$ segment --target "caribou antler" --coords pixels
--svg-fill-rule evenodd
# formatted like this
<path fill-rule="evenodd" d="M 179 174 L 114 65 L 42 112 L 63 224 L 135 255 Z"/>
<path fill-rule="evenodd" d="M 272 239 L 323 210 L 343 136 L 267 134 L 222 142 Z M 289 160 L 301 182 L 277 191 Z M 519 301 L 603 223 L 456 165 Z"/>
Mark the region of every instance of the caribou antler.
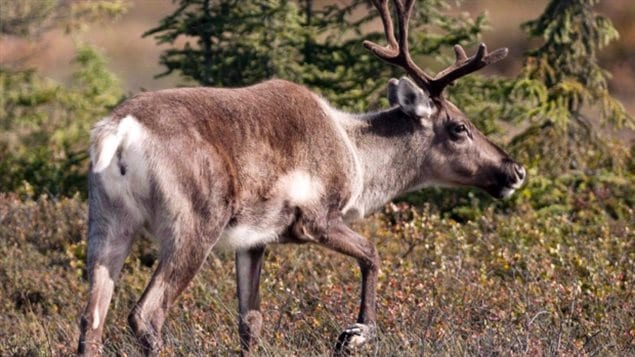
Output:
<path fill-rule="evenodd" d="M 506 57 L 508 52 L 507 48 L 501 48 L 489 53 L 484 43 L 480 44 L 476 54 L 468 59 L 463 48 L 458 44 L 454 46 L 456 60 L 454 64 L 438 73 L 435 77 L 431 77 L 416 65 L 410 55 L 408 48 L 408 24 L 414 4 L 414 0 L 393 0 L 397 12 L 398 28 L 398 39 L 395 38 L 395 34 L 388 4 L 388 0 L 371 0 L 379 11 L 388 45 L 384 47 L 370 41 L 364 41 L 363 45 L 379 58 L 386 62 L 403 68 L 419 86 L 427 90 L 433 97 L 440 96 L 446 86 L 461 77 L 478 70 L 489 64 L 494 63 Z"/>
<path fill-rule="evenodd" d="M 387 0 L 371 0 L 379 11 L 383 24 L 385 35 L 388 42 L 388 46 L 384 47 L 370 41 L 364 41 L 363 45 L 378 57 L 388 63 L 401 67 L 406 70 L 420 87 L 429 88 L 432 78 L 429 76 L 415 64 L 410 55 L 408 48 L 408 24 L 412 11 L 414 0 L 406 0 L 405 5 L 403 1 L 397 0 L 393 1 L 397 11 L 397 17 L 399 30 L 398 32 L 399 38 L 396 40 L 391 16 Z"/>

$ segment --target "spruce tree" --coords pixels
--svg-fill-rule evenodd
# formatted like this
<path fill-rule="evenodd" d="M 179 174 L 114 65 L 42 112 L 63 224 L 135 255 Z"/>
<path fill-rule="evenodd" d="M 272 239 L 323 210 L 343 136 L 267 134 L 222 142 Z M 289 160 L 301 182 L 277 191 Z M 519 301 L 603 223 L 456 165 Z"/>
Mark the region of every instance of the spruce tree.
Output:
<path fill-rule="evenodd" d="M 301 70 L 301 61 L 300 50 L 303 40 L 303 32 L 298 9 L 295 3 L 287 0 L 246 1 L 222 0 L 179 0 L 177 9 L 173 13 L 161 20 L 158 26 L 147 31 L 143 36 L 154 36 L 158 44 L 170 44 L 174 46 L 161 55 L 160 62 L 167 69 L 158 76 L 164 76 L 176 71 L 185 77 L 206 86 L 241 86 L 256 83 L 266 78 L 277 77 L 299 80 Z M 176 39 L 186 37 L 186 44 L 181 47 L 174 47 Z"/>
<path fill-rule="evenodd" d="M 511 113 L 529 122 L 529 128 L 515 139 L 514 146 L 527 163 L 542 169 L 542 173 L 559 173 L 571 169 L 594 169 L 604 167 L 618 168 L 629 154 L 624 148 L 598 133 L 606 126 L 633 128 L 635 123 L 619 102 L 609 94 L 607 82 L 611 75 L 599 65 L 598 52 L 609 43 L 619 37 L 609 19 L 597 13 L 594 8 L 599 0 L 551 0 L 540 17 L 522 25 L 532 38 L 542 38 L 542 44 L 528 52 L 522 73 L 513 85 L 510 101 Z"/>
<path fill-rule="evenodd" d="M 338 3 L 317 10 L 311 8 L 311 2 L 307 1 L 303 9 L 307 17 L 307 26 L 312 29 L 313 37 L 307 39 L 312 49 L 311 56 L 305 56 L 304 82 L 322 93 L 338 106 L 351 110 L 360 111 L 367 110 L 385 96 L 384 92 L 388 79 L 404 75 L 402 70 L 384 63 L 370 53 L 361 43 L 366 39 L 379 43 L 386 43 L 381 26 L 376 26 L 374 31 L 368 31 L 368 25 L 379 21 L 378 13 L 368 0 L 353 0 L 345 4 Z M 448 1 L 442 0 L 418 1 L 410 23 L 410 52 L 415 60 L 434 70 L 440 70 L 444 66 L 450 64 L 452 57 L 450 50 L 454 44 L 469 46 L 474 44 L 487 24 L 484 14 L 473 19 L 465 14 L 458 16 L 450 16 L 445 13 L 451 8 Z"/>
<path fill-rule="evenodd" d="M 305 84 L 322 94 L 339 107 L 358 111 L 365 110 L 382 97 L 388 78 L 402 75 L 401 70 L 389 66 L 373 56 L 361 45 L 364 38 L 382 42 L 384 34 L 380 31 L 368 32 L 368 24 L 378 20 L 377 13 L 368 0 L 357 0 L 325 6 L 317 6 L 310 0 L 296 2 L 279 0 L 258 1 L 246 0 L 239 3 L 227 0 L 178 0 L 178 7 L 173 13 L 161 20 L 160 25 L 146 32 L 145 36 L 154 36 L 159 44 L 170 44 L 174 46 L 162 53 L 160 61 L 167 69 L 159 76 L 176 72 L 203 85 L 224 86 L 238 86 L 250 84 L 272 77 L 282 78 Z M 430 56 L 438 60 L 437 69 L 450 62 L 449 49 L 456 43 L 467 45 L 474 44 L 485 25 L 484 15 L 474 19 L 464 15 L 457 17 L 444 15 L 449 6 L 445 0 L 420 1 L 411 23 L 411 51 L 414 57 Z M 176 39 L 186 35 L 186 45 L 175 46 Z"/>
<path fill-rule="evenodd" d="M 78 35 L 90 22 L 111 20 L 126 11 L 126 4 L 123 0 L 65 2 L 43 0 L 25 0 L 3 3 L 0 13 L 0 35 L 18 36 L 28 41 L 53 28 L 59 28 L 75 36 L 77 48 L 73 63 L 73 76 L 71 84 L 63 85 L 28 68 L 22 68 L 20 63 L 0 63 L 0 173 L 0 192 L 12 191 L 32 195 L 47 194 L 58 195 L 70 195 L 86 191 L 86 170 L 88 166 L 87 150 L 90 126 L 121 100 L 123 93 L 119 80 L 107 68 L 105 59 L 94 49 L 80 41 Z"/>

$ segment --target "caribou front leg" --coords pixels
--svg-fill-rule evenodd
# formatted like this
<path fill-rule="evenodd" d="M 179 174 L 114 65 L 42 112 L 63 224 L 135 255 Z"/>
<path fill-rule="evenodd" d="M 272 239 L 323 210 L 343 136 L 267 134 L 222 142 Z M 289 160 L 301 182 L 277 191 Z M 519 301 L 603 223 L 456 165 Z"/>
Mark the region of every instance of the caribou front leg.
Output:
<path fill-rule="evenodd" d="M 320 236 L 319 243 L 324 246 L 357 259 L 362 276 L 361 301 L 357 323 L 344 330 L 338 338 L 334 351 L 336 355 L 348 354 L 349 350 L 363 344 L 374 338 L 376 326 L 376 314 L 375 310 L 377 277 L 380 261 L 375 245 L 351 229 L 339 217 L 328 222 L 326 233 Z"/>
<path fill-rule="evenodd" d="M 264 251 L 264 247 L 258 247 L 247 250 L 236 252 L 237 293 L 239 302 L 239 332 L 241 343 L 241 356 L 248 356 L 252 350 L 258 337 L 259 337 L 262 324 L 262 316 L 260 311 L 259 285 Z"/>

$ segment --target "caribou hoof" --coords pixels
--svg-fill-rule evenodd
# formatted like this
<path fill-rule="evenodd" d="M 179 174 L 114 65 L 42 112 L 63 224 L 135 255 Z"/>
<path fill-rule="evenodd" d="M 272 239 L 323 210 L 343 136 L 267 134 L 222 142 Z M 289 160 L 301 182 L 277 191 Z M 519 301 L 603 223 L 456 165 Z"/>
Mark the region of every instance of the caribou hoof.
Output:
<path fill-rule="evenodd" d="M 374 327 L 365 324 L 357 323 L 345 329 L 339 336 L 334 352 L 336 356 L 348 355 L 354 350 L 367 343 L 374 338 Z"/>

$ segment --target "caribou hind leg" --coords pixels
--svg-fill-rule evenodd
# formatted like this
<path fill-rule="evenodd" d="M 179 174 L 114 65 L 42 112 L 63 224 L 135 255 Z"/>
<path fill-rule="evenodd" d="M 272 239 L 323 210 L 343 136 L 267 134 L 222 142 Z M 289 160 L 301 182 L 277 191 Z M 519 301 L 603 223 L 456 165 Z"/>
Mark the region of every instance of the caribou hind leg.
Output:
<path fill-rule="evenodd" d="M 110 301 L 112 297 L 115 282 L 123 265 L 124 260 L 129 253 L 134 234 L 141 224 L 126 208 L 121 201 L 111 200 L 105 193 L 99 182 L 92 175 L 91 180 L 89 206 L 89 222 L 87 264 L 90 288 L 88 302 L 80 318 L 80 336 L 78 350 L 78 355 L 99 355 L 101 351 L 101 337 Z"/>
<path fill-rule="evenodd" d="M 145 354 L 151 356 L 159 355 L 162 345 L 161 330 L 169 308 L 180 294 L 188 285 L 200 268 L 222 232 L 228 220 L 229 214 L 221 209 L 217 213 L 203 218 L 199 215 L 180 213 L 176 221 L 158 232 L 157 237 L 160 243 L 160 256 L 158 266 L 141 298 L 129 315 L 129 323 L 141 345 Z"/>

